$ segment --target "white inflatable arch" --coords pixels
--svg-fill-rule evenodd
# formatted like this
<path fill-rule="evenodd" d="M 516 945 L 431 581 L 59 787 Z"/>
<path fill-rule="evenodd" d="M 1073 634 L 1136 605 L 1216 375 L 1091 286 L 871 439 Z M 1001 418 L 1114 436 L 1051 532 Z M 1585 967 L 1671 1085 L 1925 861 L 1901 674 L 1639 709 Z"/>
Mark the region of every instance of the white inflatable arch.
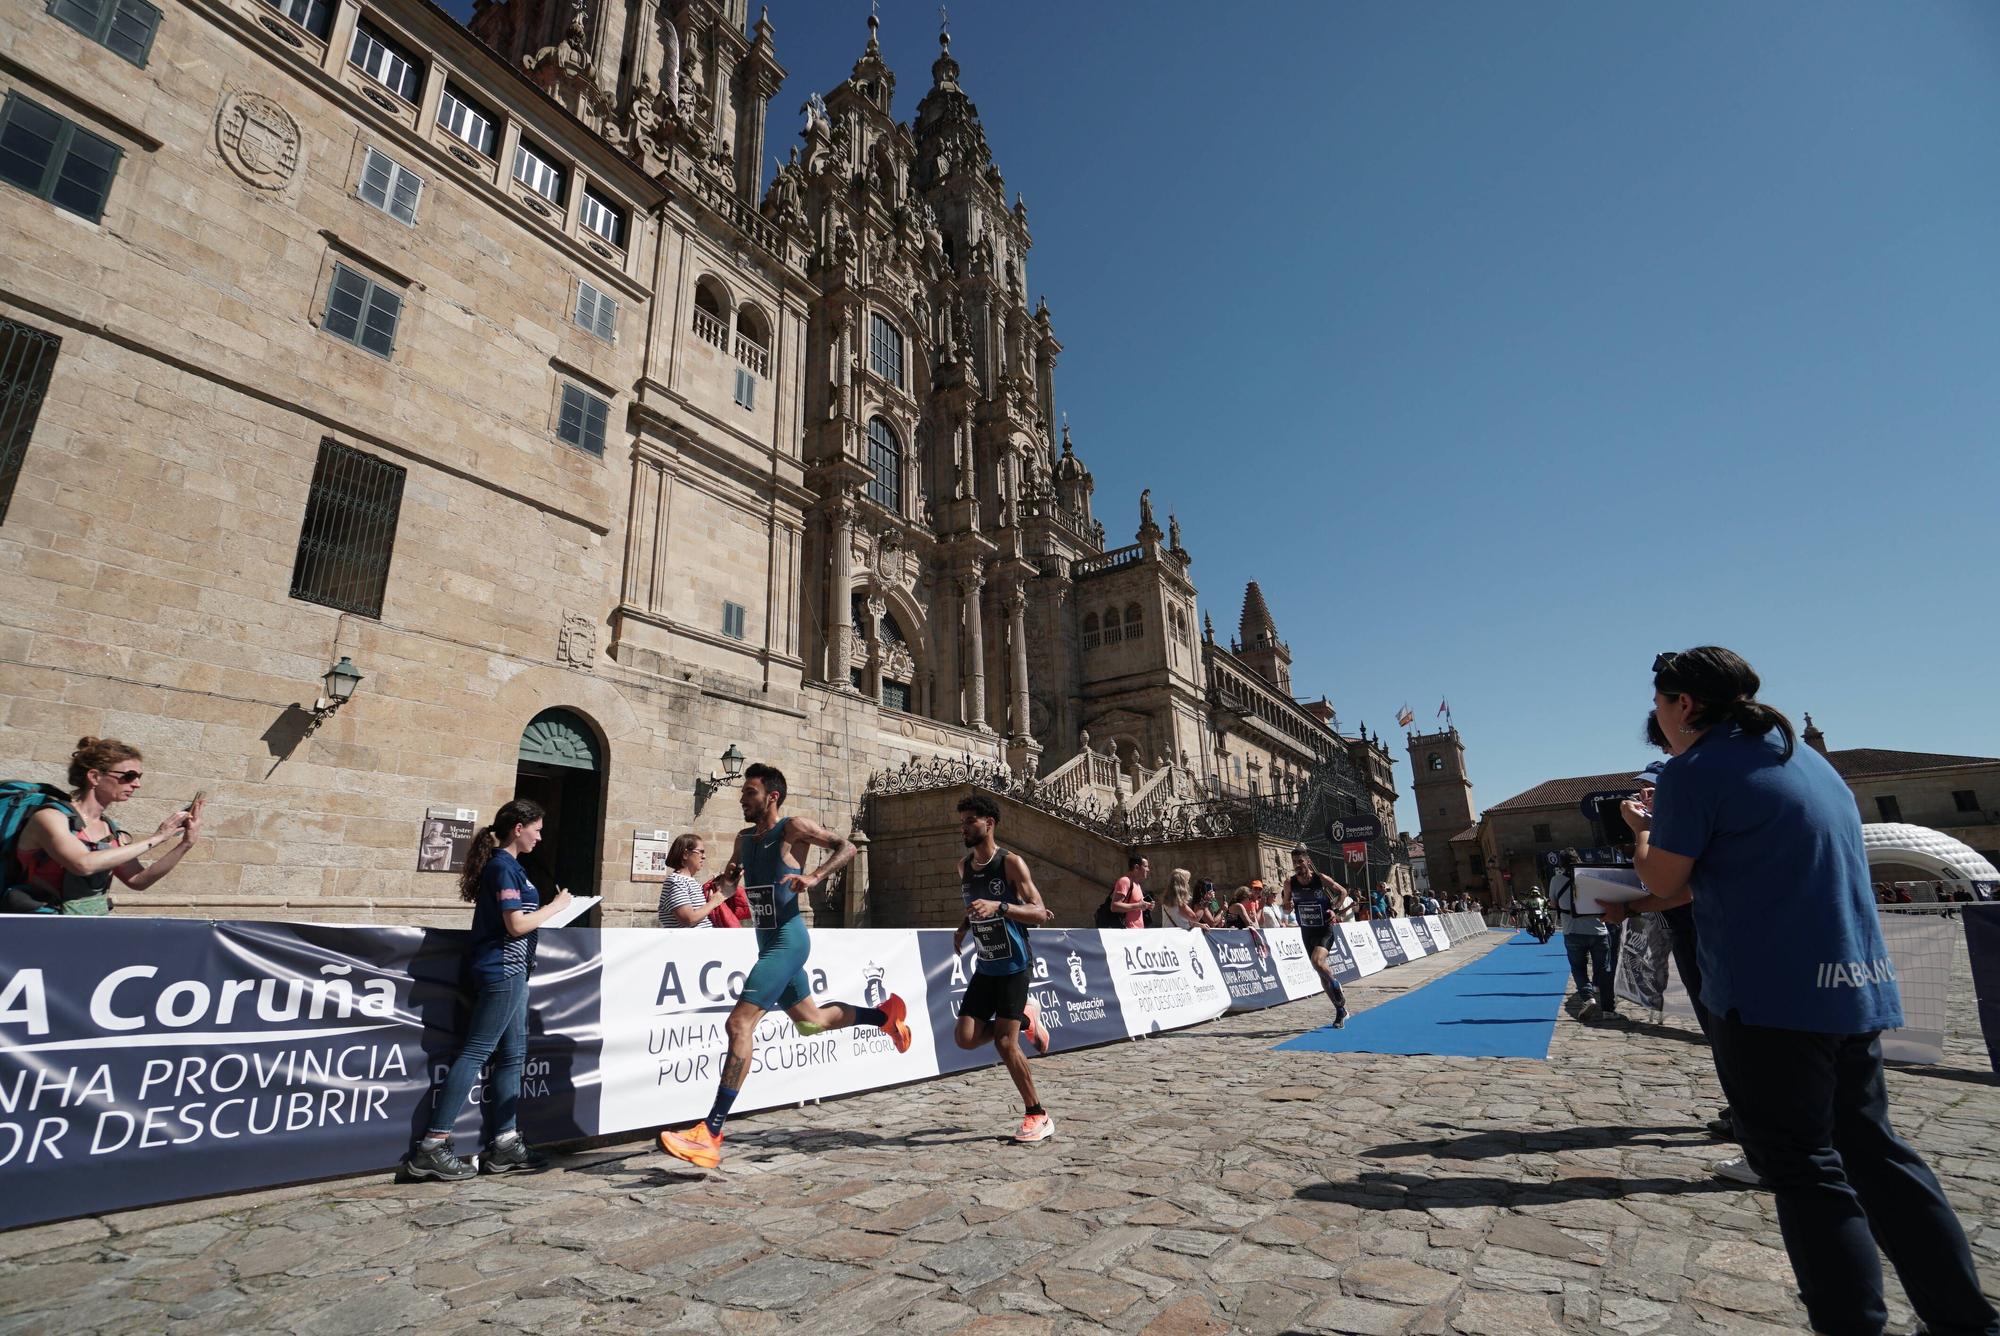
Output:
<path fill-rule="evenodd" d="M 1974 849 L 1953 837 L 1932 829 L 1904 823 L 1876 823 L 1863 825 L 1864 848 L 1871 868 L 1888 865 L 1915 869 L 1936 880 L 1992 887 L 2000 882 L 2000 871 Z"/>

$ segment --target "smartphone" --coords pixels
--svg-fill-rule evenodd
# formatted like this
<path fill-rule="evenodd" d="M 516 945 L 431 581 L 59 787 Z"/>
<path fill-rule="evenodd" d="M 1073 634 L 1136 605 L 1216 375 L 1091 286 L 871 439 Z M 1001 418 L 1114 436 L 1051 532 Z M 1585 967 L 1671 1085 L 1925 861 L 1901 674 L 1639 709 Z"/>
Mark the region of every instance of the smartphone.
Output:
<path fill-rule="evenodd" d="M 206 794 L 205 790 L 198 790 L 190 802 L 183 810 L 193 813 L 205 802 Z"/>
<path fill-rule="evenodd" d="M 1614 846 L 1635 844 L 1637 838 L 1622 812 L 1623 798 L 1599 798 L 1596 803 L 1598 820 L 1603 830 L 1607 843 Z"/>

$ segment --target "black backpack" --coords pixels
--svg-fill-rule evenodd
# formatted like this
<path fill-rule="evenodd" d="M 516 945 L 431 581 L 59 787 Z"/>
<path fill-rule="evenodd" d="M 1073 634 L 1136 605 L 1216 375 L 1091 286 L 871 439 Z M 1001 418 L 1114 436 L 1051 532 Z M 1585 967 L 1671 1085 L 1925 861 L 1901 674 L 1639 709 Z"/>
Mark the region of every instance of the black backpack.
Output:
<path fill-rule="evenodd" d="M 1121 928 L 1125 926 L 1123 915 L 1112 908 L 1113 898 L 1111 893 L 1108 893 L 1095 912 L 1094 923 L 1097 928 L 1104 929 Z"/>

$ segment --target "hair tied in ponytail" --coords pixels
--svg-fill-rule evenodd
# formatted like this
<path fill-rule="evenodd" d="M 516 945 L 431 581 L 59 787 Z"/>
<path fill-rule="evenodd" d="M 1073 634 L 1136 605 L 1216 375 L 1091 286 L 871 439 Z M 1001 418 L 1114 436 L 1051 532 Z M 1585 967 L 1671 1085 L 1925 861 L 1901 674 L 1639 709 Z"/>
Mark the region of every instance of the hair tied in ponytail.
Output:
<path fill-rule="evenodd" d="M 530 825 L 544 818 L 544 809 L 532 800 L 516 798 L 503 805 L 495 815 L 493 822 L 477 833 L 468 852 L 460 883 L 461 900 L 472 902 L 477 898 L 482 874 L 492 856 L 519 825 Z"/>

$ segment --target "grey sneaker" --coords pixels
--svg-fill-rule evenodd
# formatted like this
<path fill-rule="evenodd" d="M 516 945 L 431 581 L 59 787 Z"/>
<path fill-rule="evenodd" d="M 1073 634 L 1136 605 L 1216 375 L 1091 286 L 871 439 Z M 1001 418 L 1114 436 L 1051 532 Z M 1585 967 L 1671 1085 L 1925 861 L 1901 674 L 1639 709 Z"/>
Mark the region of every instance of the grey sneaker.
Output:
<path fill-rule="evenodd" d="M 409 1178 L 448 1181 L 458 1181 L 475 1177 L 478 1171 L 476 1163 L 457 1157 L 448 1140 L 439 1142 L 423 1141 L 403 1161 L 403 1170 Z"/>
<path fill-rule="evenodd" d="M 526 1144 L 517 1132 L 509 1132 L 497 1137 L 487 1148 L 481 1167 L 487 1174 L 499 1174 L 515 1172 L 536 1172 L 547 1169 L 550 1164 L 548 1158 Z"/>
<path fill-rule="evenodd" d="M 1763 1181 L 1754 1169 L 1749 1166 L 1746 1159 L 1742 1157 L 1734 1157 L 1715 1164 L 1713 1171 L 1716 1176 L 1726 1180 L 1754 1187 L 1764 1187 Z"/>
<path fill-rule="evenodd" d="M 1347 1021 L 1349 1013 L 1345 1006 L 1337 1007 L 1332 1025 L 1336 1030 L 1343 1029 Z"/>

